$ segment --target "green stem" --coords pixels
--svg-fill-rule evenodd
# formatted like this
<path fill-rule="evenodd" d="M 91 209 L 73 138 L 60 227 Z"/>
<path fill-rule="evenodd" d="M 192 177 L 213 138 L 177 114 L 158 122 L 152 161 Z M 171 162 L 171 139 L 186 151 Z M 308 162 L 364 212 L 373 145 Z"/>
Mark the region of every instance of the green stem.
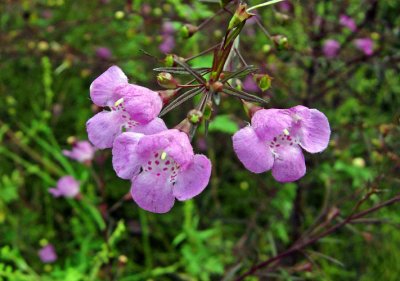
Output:
<path fill-rule="evenodd" d="M 144 251 L 145 261 L 146 271 L 151 271 L 153 262 L 152 261 L 151 249 L 149 237 L 149 227 L 147 217 L 147 215 L 145 211 L 141 209 L 139 209 L 139 217 L 141 226 L 142 234 L 143 249 Z"/>
<path fill-rule="evenodd" d="M 263 7 L 277 3 L 282 1 L 284 0 L 274 0 L 267 2 L 253 6 L 247 9 L 247 12 L 251 12 L 249 11 L 253 10 Z"/>

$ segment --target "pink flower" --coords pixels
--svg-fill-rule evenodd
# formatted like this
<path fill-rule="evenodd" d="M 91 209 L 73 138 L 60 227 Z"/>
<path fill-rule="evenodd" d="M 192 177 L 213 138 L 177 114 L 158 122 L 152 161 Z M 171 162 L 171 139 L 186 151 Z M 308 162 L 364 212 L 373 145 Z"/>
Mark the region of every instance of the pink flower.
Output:
<path fill-rule="evenodd" d="M 353 32 L 357 30 L 357 27 L 355 21 L 350 17 L 346 15 L 342 14 L 340 17 L 339 22 L 341 25 L 346 27 L 352 31 L 354 31 Z"/>
<path fill-rule="evenodd" d="M 190 199 L 202 192 L 207 185 L 211 174 L 211 162 L 206 156 L 192 153 L 194 152 L 187 135 L 175 129 L 172 129 L 152 135 L 146 135 L 129 132 L 121 134 L 115 141 L 112 152 L 113 156 L 112 160 L 114 169 L 119 177 L 132 180 L 131 193 L 133 200 L 142 208 L 148 211 L 156 213 L 166 213 L 173 207 L 175 198 L 181 201 Z"/>
<path fill-rule="evenodd" d="M 272 169 L 272 174 L 275 179 L 280 182 L 291 182 L 299 179 L 305 175 L 306 169 L 302 148 L 311 153 L 315 153 L 323 151 L 327 147 L 330 136 L 330 128 L 328 120 L 324 114 L 315 109 L 309 109 L 303 106 L 297 106 L 287 110 L 279 109 L 263 109 L 256 112 L 252 118 L 251 125 L 241 129 L 233 137 L 233 147 L 239 159 L 249 171 L 256 173 L 262 173 Z"/>
<path fill-rule="evenodd" d="M 39 257 L 42 262 L 45 263 L 51 263 L 56 261 L 57 259 L 58 258 L 53 245 L 52 244 L 48 244 L 40 249 L 38 252 Z"/>
<path fill-rule="evenodd" d="M 373 54 L 373 46 L 374 44 L 372 39 L 370 38 L 362 38 L 354 40 L 354 45 L 365 54 L 365 55 L 370 56 Z"/>
<path fill-rule="evenodd" d="M 114 140 L 124 130 L 138 132 L 145 134 L 150 134 L 159 132 L 167 129 L 163 121 L 157 117 L 162 107 L 162 101 L 158 93 L 144 87 L 128 83 L 128 79 L 119 67 L 112 66 L 95 80 L 93 82 L 90 87 L 90 95 L 93 102 L 97 105 L 103 107 L 110 107 L 109 111 L 105 110 L 97 114 L 86 122 L 89 141 L 99 149 L 111 148 Z"/>
<path fill-rule="evenodd" d="M 55 188 L 50 188 L 49 191 L 54 197 L 61 197 L 72 198 L 76 197 L 79 193 L 79 182 L 76 180 L 71 176 L 64 176 L 58 180 L 57 184 Z"/>
<path fill-rule="evenodd" d="M 159 46 L 159 50 L 163 53 L 170 53 L 173 49 L 175 46 L 175 40 L 173 36 L 167 35 L 168 36 L 163 36 L 163 38 L 162 42 Z"/>
<path fill-rule="evenodd" d="M 340 49 L 340 44 L 338 41 L 331 39 L 324 41 L 323 49 L 323 53 L 326 57 L 331 58 L 336 57 Z"/>
<path fill-rule="evenodd" d="M 92 161 L 93 158 L 96 151 L 96 148 L 91 145 L 88 141 L 78 141 L 73 144 L 73 147 L 71 151 L 67 150 L 62 151 L 64 155 L 72 159 L 82 163 Z"/>
<path fill-rule="evenodd" d="M 245 91 L 254 92 L 260 92 L 260 89 L 257 84 L 254 80 L 252 76 L 253 75 L 248 75 L 243 82 L 243 88 Z"/>
<path fill-rule="evenodd" d="M 174 33 L 175 31 L 173 26 L 171 22 L 166 21 L 166 22 L 163 23 L 161 33 L 162 31 L 162 42 L 159 47 L 160 51 L 164 53 L 170 53 L 173 49 L 175 46 L 175 42 Z"/>
<path fill-rule="evenodd" d="M 105 47 L 100 47 L 96 49 L 96 56 L 102 59 L 107 60 L 111 58 L 112 57 L 112 53 L 110 49 Z"/>
<path fill-rule="evenodd" d="M 293 8 L 292 3 L 290 1 L 286 0 L 285 1 L 279 2 L 277 6 L 280 11 L 285 12 L 290 12 Z"/>

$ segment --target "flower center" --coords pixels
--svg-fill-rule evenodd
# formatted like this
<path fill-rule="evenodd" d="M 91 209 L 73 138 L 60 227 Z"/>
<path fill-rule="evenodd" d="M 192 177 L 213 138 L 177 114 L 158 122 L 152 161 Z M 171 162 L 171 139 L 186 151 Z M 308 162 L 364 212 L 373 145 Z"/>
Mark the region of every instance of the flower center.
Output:
<path fill-rule="evenodd" d="M 279 158 L 279 150 L 284 148 L 285 147 L 296 145 L 298 144 L 298 140 L 292 136 L 290 136 L 290 133 L 288 129 L 285 129 L 282 134 L 279 135 L 275 137 L 274 138 L 271 142 L 267 143 L 268 146 L 275 158 Z"/>
<path fill-rule="evenodd" d="M 163 177 L 167 177 L 170 183 L 175 183 L 176 179 L 180 166 L 170 157 L 168 155 L 165 151 L 158 151 L 153 154 L 151 158 L 149 158 L 147 164 L 142 167 L 144 172 L 149 172 L 158 177 L 162 176 Z"/>
<path fill-rule="evenodd" d="M 123 97 L 115 102 L 113 106 L 110 107 L 111 111 L 118 112 L 120 113 L 121 119 L 122 117 L 125 121 L 122 125 L 125 129 L 129 129 L 134 127 L 138 125 L 138 122 L 132 119 L 130 116 L 126 111 L 123 104 L 124 101 Z"/>

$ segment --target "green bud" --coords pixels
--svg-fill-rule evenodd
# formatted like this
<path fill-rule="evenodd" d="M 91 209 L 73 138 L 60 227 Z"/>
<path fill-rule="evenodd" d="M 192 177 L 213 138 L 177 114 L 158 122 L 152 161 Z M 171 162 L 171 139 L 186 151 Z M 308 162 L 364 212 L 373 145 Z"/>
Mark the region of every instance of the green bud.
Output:
<path fill-rule="evenodd" d="M 189 38 L 195 34 L 198 30 L 198 27 L 190 24 L 186 24 L 181 27 L 180 32 L 181 37 L 185 38 Z"/>
<path fill-rule="evenodd" d="M 188 113 L 187 118 L 192 124 L 198 124 L 201 120 L 203 116 L 202 112 L 196 109 L 193 109 Z"/>
<path fill-rule="evenodd" d="M 164 60 L 164 65 L 167 67 L 172 67 L 174 64 L 174 60 L 173 55 L 169 54 L 169 56 L 168 54 Z"/>
<path fill-rule="evenodd" d="M 265 53 L 269 53 L 270 52 L 272 48 L 271 45 L 267 44 L 264 44 L 262 47 L 262 51 Z"/>
<path fill-rule="evenodd" d="M 287 49 L 288 49 L 289 45 L 288 42 L 288 38 L 286 36 L 280 35 L 276 35 L 272 36 L 273 41 L 278 49 L 278 50 Z"/>
<path fill-rule="evenodd" d="M 204 113 L 203 115 L 205 120 L 209 120 L 211 119 L 212 111 L 213 111 L 212 106 L 212 102 L 210 101 L 208 101 L 205 108 Z"/>
<path fill-rule="evenodd" d="M 157 75 L 157 81 L 159 85 L 165 88 L 170 89 L 176 89 L 178 84 L 174 78 L 170 73 L 164 72 L 162 72 Z"/>
<path fill-rule="evenodd" d="M 262 91 L 266 91 L 267 90 L 271 87 L 271 82 L 273 78 L 267 74 L 257 74 L 253 77 L 256 82 L 257 82 L 258 86 Z"/>
<path fill-rule="evenodd" d="M 125 13 L 122 11 L 116 11 L 115 14 L 115 18 L 119 20 L 123 19 L 125 17 Z"/>
<path fill-rule="evenodd" d="M 278 12 L 274 12 L 276 13 L 274 14 L 276 19 L 282 22 L 285 22 L 289 20 L 289 16 L 286 14 Z"/>

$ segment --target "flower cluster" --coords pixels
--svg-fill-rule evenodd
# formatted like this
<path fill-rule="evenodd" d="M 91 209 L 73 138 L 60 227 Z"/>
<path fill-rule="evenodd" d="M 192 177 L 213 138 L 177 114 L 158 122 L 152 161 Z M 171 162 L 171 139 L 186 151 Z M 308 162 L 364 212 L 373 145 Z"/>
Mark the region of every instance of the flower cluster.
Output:
<path fill-rule="evenodd" d="M 302 106 L 298 106 L 288 109 L 263 109 L 256 112 L 252 118 L 251 125 L 241 129 L 233 137 L 233 143 L 234 149 L 238 157 L 245 167 L 252 172 L 257 173 L 262 173 L 272 169 L 272 174 L 275 179 L 280 182 L 289 182 L 297 180 L 305 175 L 306 169 L 302 148 L 311 153 L 315 153 L 323 151 L 328 146 L 330 135 L 330 128 L 328 120 L 325 115 L 316 109 L 312 109 Z"/>
<path fill-rule="evenodd" d="M 115 138 L 124 131 L 130 131 L 148 134 L 156 133 L 167 129 L 163 121 L 157 117 L 162 107 L 162 100 L 157 93 L 146 88 L 133 84 L 129 84 L 126 76 L 118 66 L 112 66 L 92 83 L 90 87 L 90 96 L 92 100 L 97 106 L 110 108 L 108 110 L 104 110 L 98 113 L 86 123 L 89 140 L 99 149 L 111 148 Z"/>
<path fill-rule="evenodd" d="M 98 149 L 112 148 L 113 160 L 113 166 L 118 176 L 132 182 L 131 192 L 133 200 L 143 209 L 157 213 L 164 213 L 169 211 L 174 204 L 175 198 L 181 201 L 190 199 L 202 192 L 207 185 L 211 174 L 211 161 L 203 155 L 194 154 L 187 134 L 174 129 L 168 130 L 163 120 L 157 117 L 162 107 L 162 101 L 158 93 L 137 85 L 129 84 L 126 76 L 119 67 L 113 66 L 95 80 L 90 87 L 90 95 L 94 103 L 99 106 L 107 107 L 111 110 L 99 112 L 87 122 L 87 128 L 89 139 Z"/>
<path fill-rule="evenodd" d="M 162 101 L 158 93 L 142 87 L 128 83 L 127 78 L 119 67 L 113 66 L 95 80 L 90 87 L 90 95 L 95 104 L 109 109 L 98 113 L 87 122 L 87 129 L 90 141 L 99 149 L 112 148 L 112 161 L 115 172 L 120 177 L 131 181 L 131 197 L 141 208 L 156 213 L 167 213 L 173 206 L 176 199 L 182 201 L 192 198 L 202 192 L 208 184 L 211 173 L 211 162 L 206 156 L 194 153 L 187 134 L 176 129 L 167 129 L 163 121 L 157 117 L 162 107 Z M 297 106 L 289 109 L 263 109 L 256 111 L 252 119 L 252 125 L 239 130 L 233 137 L 233 147 L 240 160 L 247 169 L 255 173 L 260 173 L 270 170 L 277 181 L 284 182 L 294 181 L 304 176 L 306 169 L 302 148 L 311 153 L 321 152 L 327 147 L 330 135 L 330 129 L 328 121 L 324 114 L 315 109 L 309 109 L 303 106 Z M 58 188 L 50 191 L 55 195 L 64 194 L 62 184 Z M 79 161 L 73 152 L 63 152 Z M 80 149 L 76 146 L 77 155 L 81 155 Z"/>

